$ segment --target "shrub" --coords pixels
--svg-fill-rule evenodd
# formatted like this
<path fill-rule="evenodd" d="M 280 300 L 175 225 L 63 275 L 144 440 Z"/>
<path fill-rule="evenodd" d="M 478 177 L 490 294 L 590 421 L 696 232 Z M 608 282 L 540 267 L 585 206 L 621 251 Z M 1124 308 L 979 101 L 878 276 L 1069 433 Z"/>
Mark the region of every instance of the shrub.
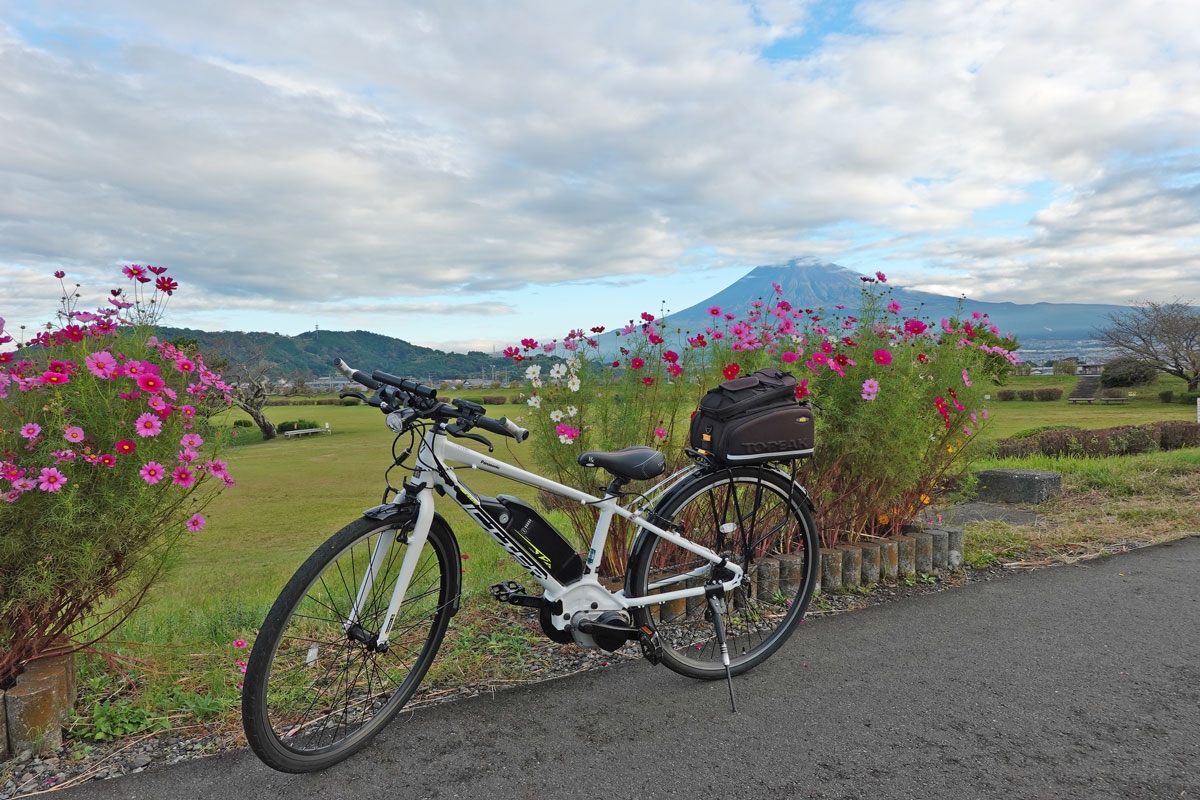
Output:
<path fill-rule="evenodd" d="M 1198 423 L 1170 421 L 1134 426 L 1125 426 L 1095 430 L 1061 429 L 1045 430 L 1028 437 L 997 440 L 993 455 L 997 458 L 1025 457 L 1040 455 L 1055 457 L 1064 456 L 1108 457 L 1200 446 L 1200 427 Z"/>
<path fill-rule="evenodd" d="M 502 405 L 507 402 L 507 397 L 503 395 L 484 395 L 482 399 L 482 405 L 489 406 Z"/>
<path fill-rule="evenodd" d="M 354 406 L 359 405 L 363 402 L 359 398 L 355 397 L 346 397 L 344 398 L 340 398 L 340 405 L 345 406 Z"/>
<path fill-rule="evenodd" d="M 1125 390 L 1118 388 L 1105 388 L 1100 390 L 1099 397 L 1103 398 L 1114 399 L 1123 398 L 1127 396 L 1127 392 Z"/>
<path fill-rule="evenodd" d="M 1045 387 L 1047 388 L 1040 388 L 1036 390 L 1036 399 L 1039 401 L 1056 401 L 1061 399 L 1063 392 L 1061 388 Z"/>
<path fill-rule="evenodd" d="M 1017 391 L 1010 389 L 1002 389 L 997 392 L 997 396 L 1000 401 L 1011 401 L 1015 400 L 1017 396 Z"/>
<path fill-rule="evenodd" d="M 291 430 L 303 430 L 324 427 L 316 422 L 304 419 L 297 419 L 284 422 L 278 424 L 277 429 L 280 433 Z"/>
<path fill-rule="evenodd" d="M 1015 439 L 1026 439 L 1037 436 L 1048 431 L 1075 431 L 1080 430 L 1077 426 L 1057 425 L 1047 425 L 1015 432 L 1010 438 Z"/>
<path fill-rule="evenodd" d="M 162 268 L 128 265 L 122 271 L 134 283 L 133 290 L 111 290 L 105 307 L 93 312 L 76 311 L 79 285 L 63 291 L 58 320 L 14 352 L 0 353 L 0 497 L 0 631 L 0 688 L 8 688 L 27 662 L 60 636 L 78 635 L 95 642 L 133 612 L 169 560 L 180 537 L 205 527 L 202 511 L 217 487 L 233 485 L 222 461 L 199 454 L 207 439 L 217 438 L 207 425 L 208 412 L 229 404 L 229 387 L 206 367 L 200 354 L 159 340 L 152 334 L 168 299 L 179 286 Z M 0 319 L 0 344 L 11 342 Z"/>
<path fill-rule="evenodd" d="M 1103 366 L 1100 381 L 1102 387 L 1109 388 L 1131 387 L 1142 386 L 1152 383 L 1157 377 L 1160 371 L 1152 364 L 1133 357 L 1116 358 Z"/>
<path fill-rule="evenodd" d="M 1200 399 L 1200 392 L 1184 392 L 1179 395 L 1178 400 L 1181 404 L 1191 406 L 1196 405 L 1197 400 Z"/>
<path fill-rule="evenodd" d="M 1038 398 L 1036 390 L 1030 389 L 1022 389 L 1017 392 L 1018 397 L 1023 401 L 1033 401 Z"/>
<path fill-rule="evenodd" d="M 1159 391 L 1158 397 L 1162 403 L 1171 403 L 1173 399 L 1174 394 L 1173 390 L 1168 390 Z"/>
<path fill-rule="evenodd" d="M 238 419 L 233 422 L 233 427 L 240 428 L 250 428 L 254 427 L 254 423 L 250 420 L 244 419 Z"/>

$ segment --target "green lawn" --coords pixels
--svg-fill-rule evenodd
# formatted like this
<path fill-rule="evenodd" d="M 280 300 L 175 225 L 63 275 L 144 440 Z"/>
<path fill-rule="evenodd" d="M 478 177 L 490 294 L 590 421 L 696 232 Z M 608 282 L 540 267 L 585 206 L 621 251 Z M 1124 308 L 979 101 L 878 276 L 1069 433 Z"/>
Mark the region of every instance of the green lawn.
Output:
<path fill-rule="evenodd" d="M 1125 405 L 1085 404 L 1071 404 L 1065 399 L 1077 381 L 1074 376 L 1029 376 L 1012 378 L 1003 388 L 1016 389 L 1059 388 L 1063 390 L 1063 400 L 1047 402 L 1014 400 L 1001 402 L 997 399 L 995 389 L 988 407 L 989 423 L 982 434 L 990 438 L 1004 438 L 1023 430 L 1046 425 L 1067 425 L 1087 429 L 1095 429 L 1168 420 L 1197 421 L 1196 406 L 1186 406 L 1176 403 L 1162 403 L 1158 397 L 1160 390 L 1171 389 L 1178 393 L 1185 389 L 1184 381 L 1163 376 L 1153 386 L 1127 390 L 1134 394 Z"/>

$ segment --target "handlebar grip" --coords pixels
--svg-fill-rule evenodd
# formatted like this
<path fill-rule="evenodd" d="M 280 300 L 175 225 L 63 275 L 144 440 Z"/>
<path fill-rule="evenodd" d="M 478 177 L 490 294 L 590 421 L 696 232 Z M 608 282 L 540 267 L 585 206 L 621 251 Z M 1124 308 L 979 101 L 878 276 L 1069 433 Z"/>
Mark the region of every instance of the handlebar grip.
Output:
<path fill-rule="evenodd" d="M 519 442 L 525 441 L 529 435 L 529 431 L 517 425 L 506 417 L 503 417 L 498 420 L 484 417 L 478 421 L 478 425 L 496 434 L 508 436 Z"/>
<path fill-rule="evenodd" d="M 349 379 L 354 381 L 372 390 L 378 390 L 382 384 L 364 373 L 351 367 L 343 360 L 339 358 L 336 360 L 334 365 L 336 369 Z"/>
<path fill-rule="evenodd" d="M 524 442 L 529 436 L 531 432 L 517 425 L 506 417 L 502 417 L 500 422 L 517 442 Z"/>

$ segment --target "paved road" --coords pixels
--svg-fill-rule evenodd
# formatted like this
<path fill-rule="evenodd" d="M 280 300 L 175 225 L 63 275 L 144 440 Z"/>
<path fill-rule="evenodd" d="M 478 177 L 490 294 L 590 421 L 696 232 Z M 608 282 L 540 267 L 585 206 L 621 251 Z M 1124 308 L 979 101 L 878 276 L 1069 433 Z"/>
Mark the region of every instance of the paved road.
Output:
<path fill-rule="evenodd" d="M 1200 798 L 1200 537 L 1073 566 L 1047 569 L 808 622 L 779 655 L 736 681 L 740 712 L 730 714 L 724 684 L 695 682 L 639 662 L 401 716 L 362 754 L 321 774 L 297 776 L 274 773 L 244 750 L 57 793 L 59 800 L 94 798 L 320 798 L 324 800 L 495 798 L 755 798 Z"/>

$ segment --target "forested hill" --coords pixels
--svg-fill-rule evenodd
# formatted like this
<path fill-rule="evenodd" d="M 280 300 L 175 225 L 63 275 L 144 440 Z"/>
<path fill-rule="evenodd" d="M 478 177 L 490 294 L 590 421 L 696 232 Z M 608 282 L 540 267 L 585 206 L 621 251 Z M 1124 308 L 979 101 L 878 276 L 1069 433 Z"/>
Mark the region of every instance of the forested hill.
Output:
<path fill-rule="evenodd" d="M 208 360 L 226 359 L 232 367 L 253 366 L 261 362 L 268 365 L 267 373 L 271 378 L 318 377 L 332 375 L 334 359 L 341 357 L 352 365 L 367 372 L 379 369 L 403 376 L 422 378 L 466 378 L 492 375 L 492 367 L 502 366 L 502 360 L 484 352 L 452 353 L 418 346 L 402 340 L 366 331 L 311 331 L 292 337 L 263 332 L 209 332 L 191 329 L 162 327 L 159 336 L 170 341 L 179 338 L 195 340 Z"/>

